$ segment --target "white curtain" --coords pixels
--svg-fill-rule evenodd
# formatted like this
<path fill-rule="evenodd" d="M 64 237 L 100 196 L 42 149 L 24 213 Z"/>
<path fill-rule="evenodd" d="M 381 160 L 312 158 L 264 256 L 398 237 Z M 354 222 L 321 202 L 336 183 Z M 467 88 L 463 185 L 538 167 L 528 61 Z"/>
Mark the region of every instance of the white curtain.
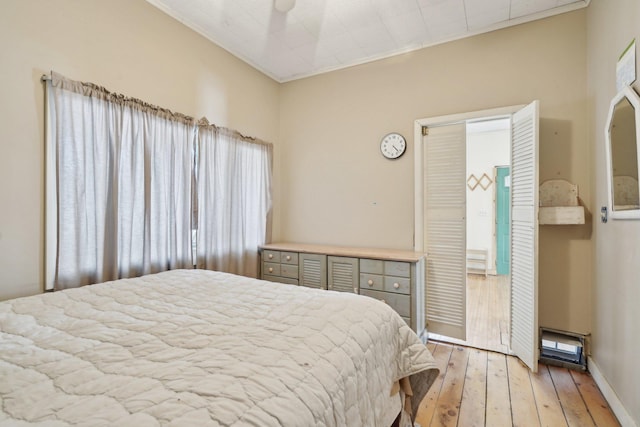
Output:
<path fill-rule="evenodd" d="M 204 124 L 200 126 L 198 132 L 197 177 L 197 268 L 213 269 L 257 278 L 258 270 L 258 246 L 265 243 L 268 238 L 271 198 L 272 145 L 247 138 L 233 131 Z"/>
<path fill-rule="evenodd" d="M 108 91 L 92 84 L 70 81 L 52 72 L 52 79 L 47 84 L 48 131 L 47 162 L 47 288 L 60 289 L 172 269 L 192 267 L 191 239 L 192 185 L 193 158 L 196 127 L 191 119 Z"/>

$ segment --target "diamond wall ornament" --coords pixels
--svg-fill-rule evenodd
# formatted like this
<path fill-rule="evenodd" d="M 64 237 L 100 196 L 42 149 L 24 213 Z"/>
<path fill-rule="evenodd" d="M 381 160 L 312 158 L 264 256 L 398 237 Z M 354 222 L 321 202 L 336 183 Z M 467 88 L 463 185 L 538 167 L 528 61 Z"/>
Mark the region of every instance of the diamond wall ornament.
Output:
<path fill-rule="evenodd" d="M 470 190 L 473 191 L 475 190 L 479 183 L 478 178 L 473 174 L 471 174 L 468 179 L 467 181 L 467 185 Z"/>
<path fill-rule="evenodd" d="M 485 191 L 490 187 L 493 182 L 491 178 L 485 173 L 484 172 L 482 176 L 479 180 L 478 183 Z"/>

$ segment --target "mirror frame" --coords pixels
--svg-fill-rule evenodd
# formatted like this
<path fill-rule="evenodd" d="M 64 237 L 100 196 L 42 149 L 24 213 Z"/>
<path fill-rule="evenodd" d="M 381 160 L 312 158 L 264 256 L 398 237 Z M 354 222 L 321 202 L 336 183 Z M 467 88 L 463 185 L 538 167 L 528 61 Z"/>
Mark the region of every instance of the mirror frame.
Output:
<path fill-rule="evenodd" d="M 625 86 L 612 100 L 610 105 L 605 128 L 607 186 L 609 213 L 610 217 L 614 219 L 640 219 L 640 208 L 636 209 L 622 210 L 615 210 L 613 202 L 613 173 L 611 145 L 611 128 L 615 107 L 622 99 L 626 98 L 634 109 L 636 137 L 636 161 L 639 173 L 640 175 L 640 98 L 633 88 L 629 86 Z M 639 191 L 640 189 L 640 178 L 639 180 Z"/>

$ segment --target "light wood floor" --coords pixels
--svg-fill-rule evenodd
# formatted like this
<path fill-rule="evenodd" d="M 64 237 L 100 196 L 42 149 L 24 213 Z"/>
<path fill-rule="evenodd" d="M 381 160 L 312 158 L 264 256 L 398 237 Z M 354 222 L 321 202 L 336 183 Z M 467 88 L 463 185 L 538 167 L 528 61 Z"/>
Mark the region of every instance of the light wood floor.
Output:
<path fill-rule="evenodd" d="M 466 327 L 467 341 L 461 341 L 433 334 L 429 336 L 435 340 L 446 341 L 487 350 L 509 354 L 510 297 L 509 292 L 509 275 L 485 277 L 481 275 L 469 274 L 467 278 L 466 301 L 467 312 Z"/>
<path fill-rule="evenodd" d="M 485 276 L 469 274 L 467 278 L 467 342 L 469 346 L 505 353 L 509 353 L 509 329 L 510 321 L 509 316 L 510 310 L 509 275 L 493 276 Z"/>
<path fill-rule="evenodd" d="M 440 374 L 422 402 L 415 421 L 422 427 L 447 426 L 487 426 L 491 427 L 518 426 L 582 427 L 619 426 L 618 422 L 589 374 L 557 367 L 539 364 L 538 373 L 533 374 L 517 358 L 503 354 L 450 344 L 430 341 L 428 346 L 440 368 Z"/>

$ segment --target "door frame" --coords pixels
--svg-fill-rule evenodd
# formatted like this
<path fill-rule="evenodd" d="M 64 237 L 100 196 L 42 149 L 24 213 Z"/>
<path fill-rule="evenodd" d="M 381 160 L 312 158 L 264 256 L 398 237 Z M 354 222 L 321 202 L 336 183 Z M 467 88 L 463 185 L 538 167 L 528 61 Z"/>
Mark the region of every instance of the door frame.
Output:
<path fill-rule="evenodd" d="M 521 104 L 491 109 L 481 110 L 463 113 L 447 115 L 418 119 L 414 121 L 414 251 L 424 253 L 425 251 L 425 236 L 424 221 L 425 217 L 424 202 L 424 164 L 423 127 L 432 127 L 443 126 L 476 120 L 490 120 L 508 118 L 512 118 L 513 114 L 525 108 L 528 104 Z M 465 342 L 452 338 L 447 340 L 453 343 L 465 344 Z M 423 339 L 428 339 L 428 328 L 423 328 Z M 426 311 L 425 311 L 423 320 L 426 321 Z M 509 306 L 511 309 L 511 302 Z"/>

